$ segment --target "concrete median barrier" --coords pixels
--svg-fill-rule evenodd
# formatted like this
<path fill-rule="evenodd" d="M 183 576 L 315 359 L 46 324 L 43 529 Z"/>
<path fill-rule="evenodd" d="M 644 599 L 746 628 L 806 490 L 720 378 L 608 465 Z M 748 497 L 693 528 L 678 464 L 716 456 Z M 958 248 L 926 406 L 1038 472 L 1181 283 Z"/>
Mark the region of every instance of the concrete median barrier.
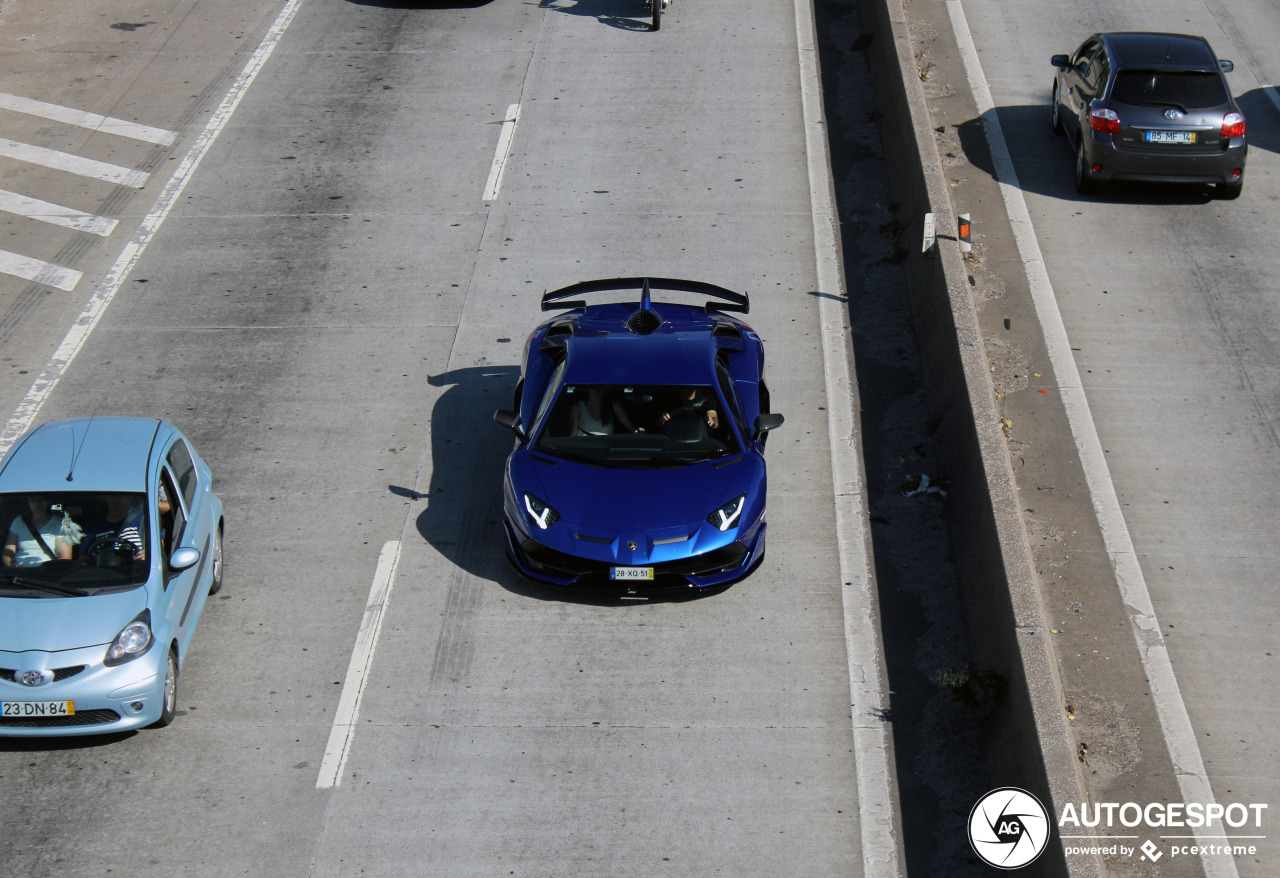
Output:
<path fill-rule="evenodd" d="M 1004 700 L 989 721 L 988 751 L 995 786 L 1017 786 L 1034 793 L 1055 816 L 1065 803 L 1088 800 L 1071 741 L 1059 674 L 1016 491 L 1010 455 L 997 411 L 978 317 L 971 296 L 953 208 L 900 0 L 864 0 L 861 6 L 863 38 L 881 116 L 880 124 L 900 221 L 906 225 L 907 273 L 913 314 L 943 474 L 949 482 L 946 509 L 975 667 L 994 670 L 1008 683 Z M 1053 842 L 1026 873 L 1081 878 L 1103 874 L 1096 857 L 1067 857 L 1061 844 Z M 927 215 L 931 213 L 937 233 L 936 244 L 927 252 L 921 251 Z"/>

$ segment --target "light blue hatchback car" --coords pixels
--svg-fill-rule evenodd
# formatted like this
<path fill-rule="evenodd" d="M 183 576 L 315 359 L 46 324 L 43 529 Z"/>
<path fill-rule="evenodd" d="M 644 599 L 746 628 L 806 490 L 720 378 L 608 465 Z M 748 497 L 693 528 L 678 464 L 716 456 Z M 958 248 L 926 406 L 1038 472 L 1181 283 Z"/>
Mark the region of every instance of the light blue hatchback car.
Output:
<path fill-rule="evenodd" d="M 162 421 L 136 418 L 93 418 L 49 422 L 21 436 L 0 465 L 0 532 L 5 533 L 0 565 L 0 736 L 59 736 L 110 733 L 169 724 L 175 717 L 179 671 L 208 596 L 222 587 L 224 510 L 212 487 L 211 471 L 176 427 Z"/>

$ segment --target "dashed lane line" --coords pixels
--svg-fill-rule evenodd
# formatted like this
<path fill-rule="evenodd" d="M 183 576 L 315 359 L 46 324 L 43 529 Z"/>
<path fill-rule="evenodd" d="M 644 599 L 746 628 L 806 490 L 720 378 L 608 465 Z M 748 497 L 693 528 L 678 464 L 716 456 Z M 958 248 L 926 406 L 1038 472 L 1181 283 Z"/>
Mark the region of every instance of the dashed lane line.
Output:
<path fill-rule="evenodd" d="M 502 121 L 502 125 L 491 168 L 483 196 L 483 201 L 490 202 L 495 201 L 500 190 L 503 173 L 509 156 L 516 126 L 518 122 L 520 113 L 520 105 L 518 103 L 509 105 L 505 118 Z"/>
<path fill-rule="evenodd" d="M 341 784 L 342 775 L 353 741 L 360 705 L 388 603 L 400 554 L 400 541 L 387 541 L 382 548 L 364 612 L 342 688 L 337 708 L 316 784 L 317 789 L 331 789 Z"/>

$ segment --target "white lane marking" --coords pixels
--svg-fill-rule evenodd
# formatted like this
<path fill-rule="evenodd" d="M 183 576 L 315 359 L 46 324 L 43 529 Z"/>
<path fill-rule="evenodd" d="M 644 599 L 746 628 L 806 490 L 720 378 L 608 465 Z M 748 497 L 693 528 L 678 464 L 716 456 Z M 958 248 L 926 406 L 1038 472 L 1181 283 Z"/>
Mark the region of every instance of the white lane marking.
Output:
<path fill-rule="evenodd" d="M 1211 803 L 1215 801 L 1197 740 L 1172 667 L 1165 640 L 1114 487 L 1071 348 L 1030 215 L 1002 131 L 960 0 L 947 3 L 958 45 L 992 155 L 995 173 L 1012 227 L 1085 476 L 1106 549 L 1112 561 L 1123 600 L 1133 610 L 1131 631 L 1144 660 L 1144 667 L 1184 802 Z M 1207 878 L 1238 878 L 1234 858 L 1200 854 Z M 1207 839 L 1208 828 L 1196 829 L 1196 838 Z"/>
<path fill-rule="evenodd" d="M 347 671 L 316 785 L 317 789 L 329 789 L 340 785 L 343 770 L 353 741 L 361 699 L 368 677 L 393 582 L 400 551 L 400 541 L 388 541 L 382 548 L 366 606 Z"/>
<path fill-rule="evenodd" d="M 118 222 L 114 219 L 89 214 L 70 208 L 35 199 L 5 190 L 0 190 L 0 210 L 36 220 L 69 228 L 73 230 L 105 237 L 111 234 Z"/>
<path fill-rule="evenodd" d="M 64 291 L 72 291 L 82 276 L 81 272 L 39 260 L 0 250 L 0 272 L 57 288 Z"/>
<path fill-rule="evenodd" d="M 101 282 L 49 362 L 40 373 L 0 435 L 0 456 L 6 453 L 16 439 L 30 426 L 132 270 L 178 200 L 203 158 L 210 150 L 244 96 L 271 55 L 304 0 L 288 1 L 211 118 L 162 191 L 153 209 L 143 220 L 134 238 L 127 243 L 120 256 Z"/>
<path fill-rule="evenodd" d="M 0 155 L 85 177 L 134 188 L 143 188 L 148 178 L 147 173 L 54 150 L 0 138 Z"/>
<path fill-rule="evenodd" d="M 0 93 L 0 108 L 64 123 L 79 127 L 122 136 L 161 145 L 172 145 L 177 135 L 170 131 L 62 106 L 6 93 Z"/>
<path fill-rule="evenodd" d="M 883 717 L 889 706 L 882 684 L 882 658 L 866 521 L 863 472 L 855 410 L 856 390 L 849 371 L 845 290 L 822 105 L 813 5 L 809 0 L 794 0 L 818 285 L 819 316 L 822 327 L 822 350 L 828 407 L 828 437 L 830 443 L 846 646 L 848 656 L 853 740 L 863 874 L 885 878 L 903 875 L 894 783 L 890 760 L 890 729 Z"/>
<path fill-rule="evenodd" d="M 503 174 L 510 152 L 516 126 L 518 122 L 520 111 L 520 104 L 516 103 L 509 106 L 505 117 L 503 121 L 498 142 L 483 196 L 484 202 L 490 202 L 496 200 L 501 184 Z"/>

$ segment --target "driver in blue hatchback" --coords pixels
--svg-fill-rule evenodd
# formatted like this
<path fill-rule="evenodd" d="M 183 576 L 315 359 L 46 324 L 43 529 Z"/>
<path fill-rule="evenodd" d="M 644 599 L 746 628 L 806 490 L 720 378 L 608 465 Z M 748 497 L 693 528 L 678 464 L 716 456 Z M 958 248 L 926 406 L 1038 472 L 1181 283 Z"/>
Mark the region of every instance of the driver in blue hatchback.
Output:
<path fill-rule="evenodd" d="M 145 517 L 143 498 L 132 494 L 106 494 L 104 498 L 104 509 L 99 516 L 85 523 L 83 536 L 79 542 L 79 557 L 91 558 L 113 545 L 118 555 L 131 554 L 132 560 L 146 560 Z"/>

